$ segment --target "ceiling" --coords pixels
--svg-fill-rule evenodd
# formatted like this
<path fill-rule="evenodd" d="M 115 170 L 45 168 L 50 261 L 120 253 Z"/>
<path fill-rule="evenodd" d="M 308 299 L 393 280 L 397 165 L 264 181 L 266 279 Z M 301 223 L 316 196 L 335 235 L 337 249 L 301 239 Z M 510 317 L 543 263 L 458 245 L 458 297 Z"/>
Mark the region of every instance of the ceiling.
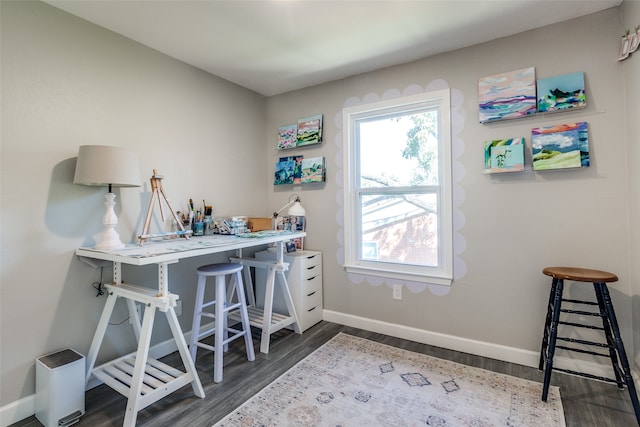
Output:
<path fill-rule="evenodd" d="M 134 40 L 158 51 L 266 96 L 270 96 L 446 52 L 599 11 L 622 4 L 621 0 L 202 0 L 44 0 L 49 4 Z"/>

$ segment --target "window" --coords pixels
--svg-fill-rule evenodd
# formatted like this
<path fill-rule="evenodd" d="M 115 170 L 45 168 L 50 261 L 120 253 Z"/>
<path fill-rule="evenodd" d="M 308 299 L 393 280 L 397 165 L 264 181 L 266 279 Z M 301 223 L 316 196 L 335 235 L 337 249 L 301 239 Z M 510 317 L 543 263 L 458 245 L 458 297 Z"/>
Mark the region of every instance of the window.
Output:
<path fill-rule="evenodd" d="M 344 108 L 343 112 L 344 172 L 344 223 L 345 267 L 348 272 L 380 276 L 396 279 L 450 285 L 452 278 L 452 212 L 450 95 L 448 89 Z"/>

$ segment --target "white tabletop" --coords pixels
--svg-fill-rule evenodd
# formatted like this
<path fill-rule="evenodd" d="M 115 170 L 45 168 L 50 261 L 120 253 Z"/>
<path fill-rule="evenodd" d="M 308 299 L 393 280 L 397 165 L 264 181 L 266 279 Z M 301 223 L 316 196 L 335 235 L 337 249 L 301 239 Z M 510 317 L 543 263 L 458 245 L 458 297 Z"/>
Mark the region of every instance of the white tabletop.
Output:
<path fill-rule="evenodd" d="M 186 258 L 252 247 L 267 244 L 285 241 L 306 236 L 306 232 L 276 231 L 263 231 L 254 233 L 246 233 L 239 235 L 217 235 L 166 240 L 147 242 L 142 245 L 134 244 L 126 245 L 124 249 L 114 250 L 99 250 L 92 248 L 80 248 L 76 250 L 76 255 L 86 257 L 134 265 L 145 265 L 176 261 Z"/>

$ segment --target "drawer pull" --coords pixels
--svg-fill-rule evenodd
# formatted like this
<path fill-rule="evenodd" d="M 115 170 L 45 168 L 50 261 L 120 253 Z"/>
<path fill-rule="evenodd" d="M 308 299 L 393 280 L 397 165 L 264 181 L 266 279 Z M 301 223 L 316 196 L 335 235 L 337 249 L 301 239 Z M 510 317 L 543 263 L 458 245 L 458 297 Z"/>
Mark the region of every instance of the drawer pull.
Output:
<path fill-rule="evenodd" d="M 316 306 L 308 310 L 306 311 L 309 312 L 310 312 L 316 309 L 318 307 Z"/>
<path fill-rule="evenodd" d="M 317 268 L 315 267 L 319 267 L 317 265 L 313 265 L 315 266 L 307 267 L 307 270 L 311 270 Z"/>
<path fill-rule="evenodd" d="M 315 279 L 315 278 L 319 276 L 317 275 L 315 276 L 314 276 L 310 278 L 307 279 L 307 281 L 311 281 Z"/>
<path fill-rule="evenodd" d="M 315 294 L 317 291 L 313 291 L 315 292 L 310 292 L 312 293 L 307 294 L 307 297 L 309 297 Z"/>

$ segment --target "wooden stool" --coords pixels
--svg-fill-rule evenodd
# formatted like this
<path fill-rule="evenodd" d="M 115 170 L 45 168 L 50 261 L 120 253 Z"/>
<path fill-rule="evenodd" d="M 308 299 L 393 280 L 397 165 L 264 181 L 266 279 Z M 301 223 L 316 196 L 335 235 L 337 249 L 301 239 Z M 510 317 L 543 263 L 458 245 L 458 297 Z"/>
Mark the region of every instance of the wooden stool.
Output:
<path fill-rule="evenodd" d="M 638 423 L 640 426 L 640 406 L 630 368 L 612 303 L 606 283 L 618 281 L 618 277 L 614 274 L 602 271 L 581 268 L 563 267 L 550 267 L 542 269 L 544 274 L 553 278 L 545 324 L 540 356 L 539 369 L 544 371 L 544 380 L 542 396 L 542 401 L 546 401 L 552 372 L 554 370 L 593 379 L 614 383 L 622 390 L 626 384 L 629 392 Z M 615 379 L 553 367 L 553 360 L 555 348 L 610 358 L 615 376 Z M 564 279 L 579 282 L 589 282 L 593 284 L 597 302 L 568 299 L 563 298 Z M 558 336 L 558 325 L 565 325 L 603 331 L 607 343 L 590 341 Z M 599 316 L 602 320 L 602 327 L 560 320 L 560 313 L 565 313 L 564 319 L 570 315 L 591 316 Z M 561 308 L 563 302 L 585 306 L 597 306 L 599 312 Z M 608 349 L 608 354 L 589 350 L 579 347 L 556 345 L 557 340 L 578 345 L 595 347 L 597 349 Z"/>
<path fill-rule="evenodd" d="M 255 357 L 241 272 L 243 265 L 235 263 L 221 263 L 202 266 L 197 269 L 198 279 L 191 339 L 189 348 L 194 364 L 196 360 L 197 347 L 201 347 L 214 352 L 214 382 L 222 382 L 223 374 L 223 354 L 228 347 L 228 343 L 240 337 L 244 336 L 248 360 L 253 361 Z M 227 324 L 227 316 L 229 312 L 239 308 L 242 330 L 229 328 Z M 231 275 L 231 281 L 237 293 L 238 299 L 237 303 L 226 302 L 226 275 Z M 204 301 L 206 281 L 208 277 L 215 277 L 215 300 L 209 301 Z M 215 319 L 215 326 L 200 333 L 201 317 L 207 317 Z M 214 335 L 214 347 L 200 342 L 200 338 L 210 335 L 213 331 Z M 213 313 L 205 312 L 204 309 L 212 305 L 216 305 Z"/>

